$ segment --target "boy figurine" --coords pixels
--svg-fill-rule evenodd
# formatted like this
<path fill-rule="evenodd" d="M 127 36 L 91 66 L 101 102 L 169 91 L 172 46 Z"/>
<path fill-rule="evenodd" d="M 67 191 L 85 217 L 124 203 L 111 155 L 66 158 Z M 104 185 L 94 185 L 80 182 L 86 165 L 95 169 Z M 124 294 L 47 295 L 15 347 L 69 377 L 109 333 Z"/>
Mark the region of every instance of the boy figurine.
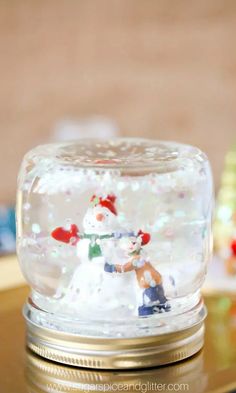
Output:
<path fill-rule="evenodd" d="M 105 271 L 111 273 L 115 272 L 118 273 L 124 273 L 132 271 L 135 271 L 138 284 L 142 291 L 142 305 L 138 307 L 138 316 L 148 316 L 153 314 L 170 310 L 170 306 L 167 302 L 167 299 L 164 293 L 161 274 L 153 267 L 148 258 L 143 255 L 143 246 L 149 243 L 150 239 L 150 233 L 144 233 L 140 230 L 135 238 L 134 237 L 127 239 L 128 243 L 128 256 L 130 259 L 124 265 L 120 264 L 113 264 L 105 263 Z"/>

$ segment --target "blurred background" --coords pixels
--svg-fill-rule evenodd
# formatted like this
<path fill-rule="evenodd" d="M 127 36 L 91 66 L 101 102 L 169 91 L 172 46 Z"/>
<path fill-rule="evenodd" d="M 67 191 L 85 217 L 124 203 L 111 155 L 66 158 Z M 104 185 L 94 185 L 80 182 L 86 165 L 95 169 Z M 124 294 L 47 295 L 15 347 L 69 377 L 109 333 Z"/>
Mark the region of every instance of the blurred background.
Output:
<path fill-rule="evenodd" d="M 207 153 L 211 161 L 217 192 L 220 187 L 226 154 L 236 141 L 236 54 L 235 47 L 236 25 L 236 1 L 232 0 L 85 0 L 0 0 L 0 48 L 1 54 L 0 127 L 0 253 L 14 251 L 15 243 L 14 212 L 9 206 L 14 206 L 15 200 L 17 171 L 24 154 L 35 145 L 59 140 L 74 139 L 85 136 L 138 136 L 178 141 L 195 145 Z M 230 275 L 236 276 L 236 153 L 230 155 L 225 191 L 222 198 L 223 209 L 219 213 L 218 239 L 226 259 L 232 254 L 231 239 L 235 240 L 232 262 L 229 267 Z M 222 224 L 227 226 L 227 236 L 222 245 Z M 235 276 L 232 284 L 235 289 Z"/>
<path fill-rule="evenodd" d="M 65 121 L 80 122 L 95 116 L 102 116 L 112 121 L 122 136 L 143 136 L 178 141 L 196 145 L 207 153 L 212 163 L 217 188 L 218 187 L 225 154 L 236 138 L 236 54 L 235 47 L 236 25 L 236 2 L 232 0 L 99 0 L 20 0 L 0 0 L 0 40 L 1 62 L 0 114 L 1 132 L 0 152 L 1 204 L 14 203 L 17 171 L 24 153 L 33 146 L 56 139 L 58 126 Z"/>

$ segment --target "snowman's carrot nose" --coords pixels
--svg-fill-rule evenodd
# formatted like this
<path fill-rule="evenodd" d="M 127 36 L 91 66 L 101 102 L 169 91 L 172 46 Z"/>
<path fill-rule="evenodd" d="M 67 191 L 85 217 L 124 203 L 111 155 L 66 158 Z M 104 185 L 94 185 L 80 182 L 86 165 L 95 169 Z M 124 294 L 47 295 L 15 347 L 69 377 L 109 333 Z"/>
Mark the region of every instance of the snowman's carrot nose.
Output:
<path fill-rule="evenodd" d="M 103 221 L 104 217 L 105 216 L 101 213 L 98 213 L 96 216 L 97 221 Z"/>

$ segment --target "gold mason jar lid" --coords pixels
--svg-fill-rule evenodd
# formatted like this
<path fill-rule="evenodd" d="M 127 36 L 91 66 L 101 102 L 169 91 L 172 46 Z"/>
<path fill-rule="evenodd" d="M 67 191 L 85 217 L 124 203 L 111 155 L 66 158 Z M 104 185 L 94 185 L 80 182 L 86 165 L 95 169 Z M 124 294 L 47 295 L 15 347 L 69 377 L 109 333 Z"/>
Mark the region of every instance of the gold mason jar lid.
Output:
<path fill-rule="evenodd" d="M 204 334 L 204 326 L 203 321 L 206 314 L 205 308 L 203 308 L 202 319 L 197 323 L 190 327 L 175 332 L 138 337 L 126 338 L 109 338 L 87 337 L 79 335 L 45 327 L 37 324 L 29 318 L 25 311 L 25 316 L 27 323 L 27 344 L 29 348 L 37 354 L 47 359 L 61 363 L 81 367 L 101 369 L 123 369 L 144 368 L 162 365 L 176 362 L 191 356 L 200 350 L 203 346 Z"/>
<path fill-rule="evenodd" d="M 153 391 L 157 391 L 157 384 L 159 388 L 169 385 L 179 387 L 184 385 L 189 391 L 199 393 L 204 390 L 206 379 L 204 375 L 203 362 L 203 351 L 187 360 L 163 367 L 144 370 L 116 371 L 89 370 L 66 366 L 48 361 L 39 357 L 28 350 L 26 353 L 26 370 L 27 384 L 33 393 L 56 392 L 72 392 L 91 391 L 95 392 L 120 391 L 128 391 L 132 392 L 137 391 L 143 392 Z"/>

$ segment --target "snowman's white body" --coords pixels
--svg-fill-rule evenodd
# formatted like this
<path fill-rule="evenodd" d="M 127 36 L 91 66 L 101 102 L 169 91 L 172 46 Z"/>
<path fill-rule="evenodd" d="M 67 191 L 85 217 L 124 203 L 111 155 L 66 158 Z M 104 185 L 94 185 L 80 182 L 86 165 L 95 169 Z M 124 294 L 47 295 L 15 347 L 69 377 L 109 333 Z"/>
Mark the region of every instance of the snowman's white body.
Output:
<path fill-rule="evenodd" d="M 135 289 L 137 285 L 133 272 L 126 274 L 109 273 L 104 271 L 104 266 L 106 262 L 110 264 L 121 263 L 126 263 L 125 257 L 119 246 L 119 235 L 116 239 L 116 234 L 122 233 L 122 229 L 119 225 L 116 216 L 106 208 L 101 206 L 89 207 L 83 219 L 83 225 L 84 233 L 88 235 L 96 234 L 100 236 L 107 235 L 113 237 L 102 240 L 97 239 L 101 248 L 102 256 L 89 259 L 88 254 L 90 239 L 81 239 L 77 244 L 77 254 L 79 263 L 70 282 L 67 293 L 63 299 L 69 306 L 82 314 L 92 318 L 102 314 L 105 318 L 107 312 L 111 313 L 114 310 L 117 319 L 117 313 L 122 317 L 127 316 L 127 309 L 129 314 L 135 314 L 135 310 L 129 307 L 129 305 L 135 304 L 136 291 Z M 102 215 L 103 219 L 99 219 Z"/>

